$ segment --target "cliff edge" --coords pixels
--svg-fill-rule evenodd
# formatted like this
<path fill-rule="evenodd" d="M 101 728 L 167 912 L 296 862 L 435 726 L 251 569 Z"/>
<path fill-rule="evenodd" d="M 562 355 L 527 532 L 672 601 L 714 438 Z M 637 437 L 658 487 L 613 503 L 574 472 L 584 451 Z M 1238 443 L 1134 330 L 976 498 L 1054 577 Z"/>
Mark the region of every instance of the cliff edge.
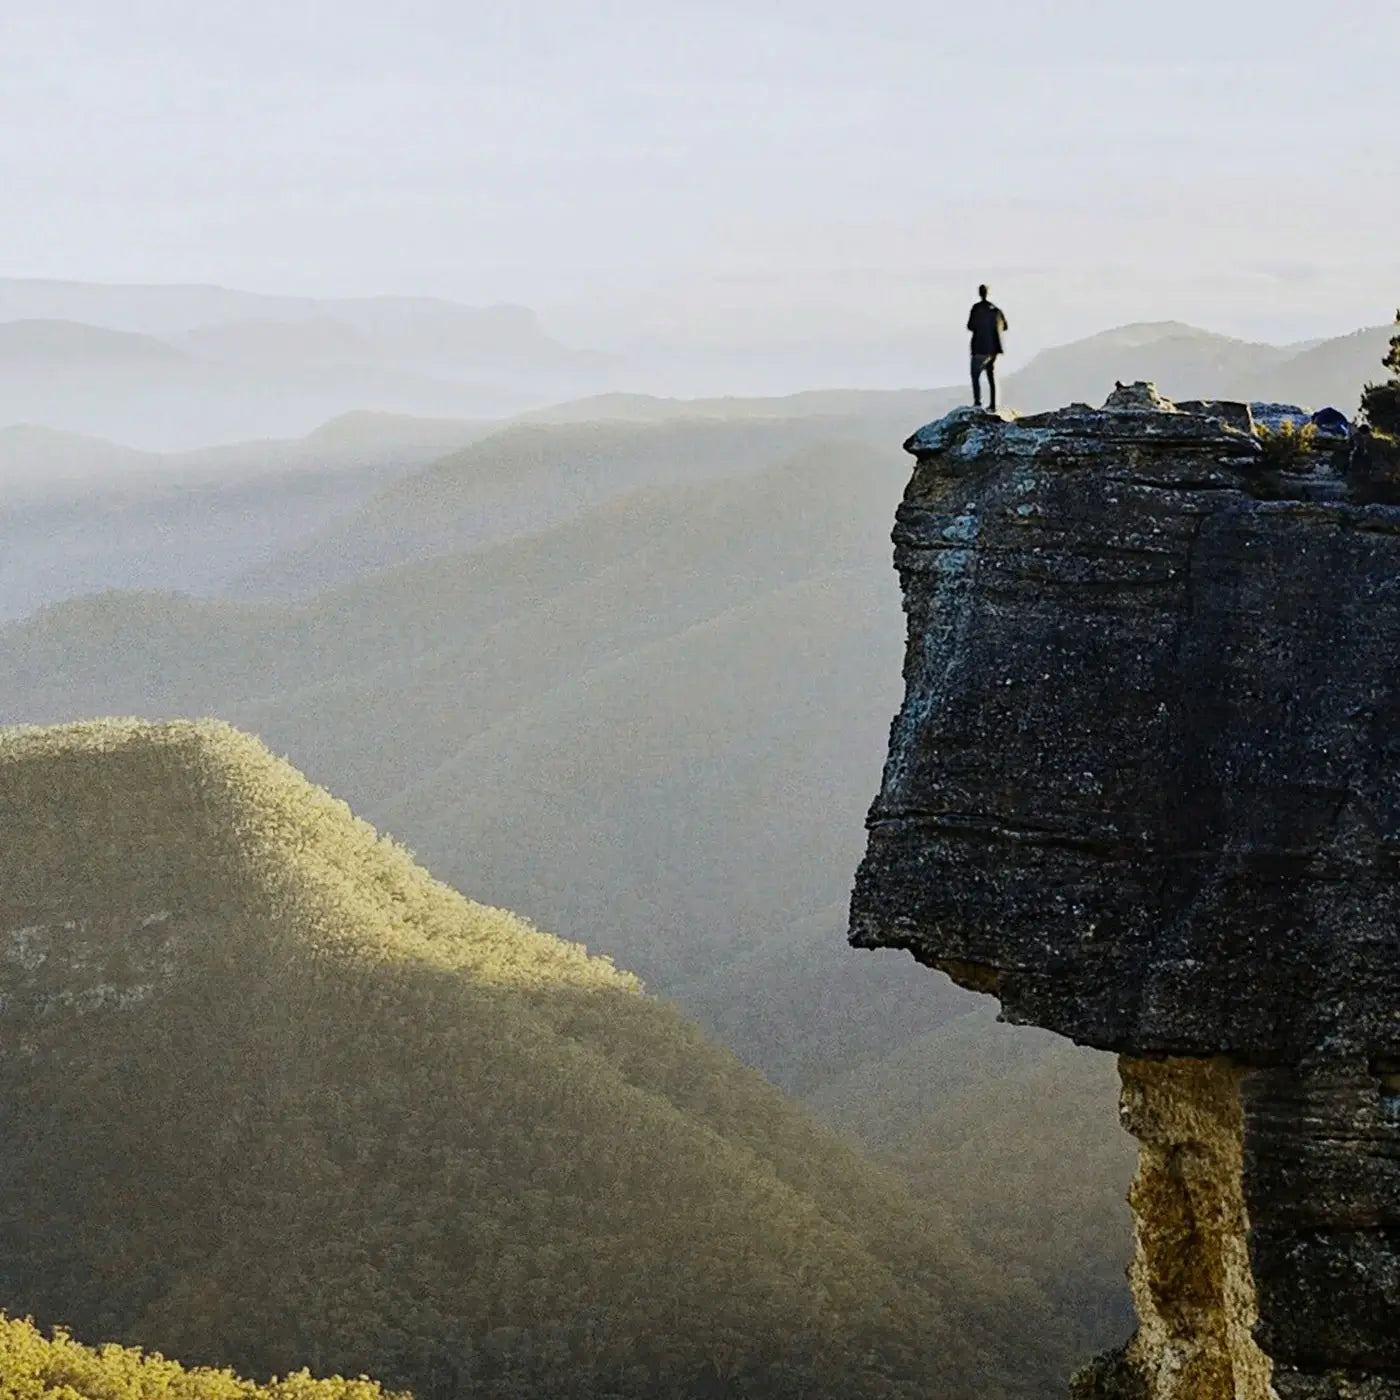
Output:
<path fill-rule="evenodd" d="M 1132 1284 L 1140 1328 L 1121 1353 L 1098 1360 L 1075 1380 L 1076 1394 L 1180 1400 L 1400 1398 L 1400 707 L 1393 644 L 1400 631 L 1400 508 L 1352 503 L 1334 472 L 1270 470 L 1245 404 L 1173 404 L 1141 384 L 1118 388 L 1101 410 L 1081 405 L 1023 420 L 959 410 L 907 441 L 916 463 L 893 533 L 908 619 L 906 687 L 852 900 L 852 943 L 904 949 L 966 986 L 998 995 L 1007 1020 L 1036 1024 L 1121 1056 L 1123 1123 L 1141 1142 Z"/>

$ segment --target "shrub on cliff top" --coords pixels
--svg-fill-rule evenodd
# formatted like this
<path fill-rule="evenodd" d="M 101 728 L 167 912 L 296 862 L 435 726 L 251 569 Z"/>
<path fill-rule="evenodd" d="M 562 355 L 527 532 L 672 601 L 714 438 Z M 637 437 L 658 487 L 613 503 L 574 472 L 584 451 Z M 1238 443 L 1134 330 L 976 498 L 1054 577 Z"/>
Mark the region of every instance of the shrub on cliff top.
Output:
<path fill-rule="evenodd" d="M 1315 449 L 1317 434 L 1315 426 L 1311 422 L 1296 423 L 1286 419 L 1273 430 L 1261 423 L 1256 430 L 1263 447 L 1262 462 L 1266 467 L 1280 471 L 1298 470 Z"/>

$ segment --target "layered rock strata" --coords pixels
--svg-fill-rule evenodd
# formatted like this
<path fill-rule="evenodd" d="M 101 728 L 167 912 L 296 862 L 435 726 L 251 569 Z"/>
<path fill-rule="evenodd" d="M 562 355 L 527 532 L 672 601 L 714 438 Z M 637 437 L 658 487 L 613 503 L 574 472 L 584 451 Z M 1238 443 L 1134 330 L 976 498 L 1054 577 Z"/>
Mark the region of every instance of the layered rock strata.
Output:
<path fill-rule="evenodd" d="M 1400 668 L 1400 507 L 1352 504 L 1327 470 L 1284 477 L 1267 469 L 1245 405 L 1171 403 L 1135 384 L 1107 401 L 1020 420 L 960 409 L 905 444 L 917 460 L 893 533 L 908 619 L 906 687 L 852 900 L 852 943 L 897 948 L 1000 1000 L 1006 1020 L 1036 1024 L 1121 1056 L 1124 1123 L 1143 1144 L 1133 1197 L 1138 1243 L 1131 1278 L 1140 1324 L 1133 1341 L 1077 1378 L 1078 1394 L 1178 1400 L 1382 1400 L 1400 1396 Z"/>

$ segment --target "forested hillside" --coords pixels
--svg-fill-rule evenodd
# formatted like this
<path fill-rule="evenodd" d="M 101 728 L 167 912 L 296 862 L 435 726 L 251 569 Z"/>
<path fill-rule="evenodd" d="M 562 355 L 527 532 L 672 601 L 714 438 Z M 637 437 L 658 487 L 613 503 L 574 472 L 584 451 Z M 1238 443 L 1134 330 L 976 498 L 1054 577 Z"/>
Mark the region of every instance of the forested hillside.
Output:
<path fill-rule="evenodd" d="M 563 524 L 636 489 L 702 483 L 746 474 L 833 439 L 868 438 L 862 419 L 855 415 L 811 414 L 769 418 L 683 417 L 654 422 L 523 423 L 509 426 L 401 481 L 244 580 L 240 591 L 251 596 L 297 597 L 320 591 L 371 570 L 447 553 L 479 549 Z"/>
<path fill-rule="evenodd" d="M 611 964 L 457 895 L 251 740 L 221 725 L 105 723 L 0 734 L 0 878 L 6 891 L 0 982 L 8 1029 L 0 1059 L 3 1110 L 0 1298 L 12 1311 L 257 1375 L 296 1369 L 373 1375 L 420 1396 L 737 1394 L 1050 1395 L 1070 1359 L 1037 1294 L 971 1251 L 946 1215 L 867 1163 Z"/>
<path fill-rule="evenodd" d="M 216 592 L 375 495 L 390 482 L 487 433 L 485 424 L 354 412 L 328 422 L 305 438 L 245 442 L 181 453 L 136 452 L 108 441 L 24 425 L 0 428 L 0 621 L 22 616 L 43 604 L 112 588 L 177 588 L 196 595 Z"/>
<path fill-rule="evenodd" d="M 251 728 L 409 842 L 449 877 L 623 959 L 650 983 L 730 1028 L 744 1056 L 792 1085 L 850 1067 L 849 1050 L 896 1027 L 920 1032 L 965 1003 L 930 979 L 910 979 L 902 960 L 845 950 L 839 911 L 859 849 L 861 820 L 898 692 L 900 628 L 896 588 L 881 557 L 898 479 L 874 450 L 834 443 L 748 477 L 638 493 L 542 535 L 373 574 L 297 608 L 257 608 L 150 595 L 112 595 L 60 606 L 0 632 L 0 719 L 49 722 L 97 713 L 221 714 Z M 799 989 L 787 931 L 826 910 L 836 911 L 807 943 L 807 984 Z M 777 1044 L 801 1027 L 807 1068 Z"/>
<path fill-rule="evenodd" d="M 1114 1057 L 1075 1047 L 1047 1032 L 995 1026 L 993 1012 L 979 997 L 976 1009 L 901 1045 L 885 1059 L 863 1063 L 843 1077 L 827 1079 L 807 1097 L 821 1117 L 855 1135 L 877 1159 L 897 1169 L 921 1196 L 946 1203 L 978 1252 L 1046 1298 L 1065 1331 L 1079 1339 L 1081 1356 L 1089 1353 L 1103 1336 L 1126 1335 L 1133 1322 L 1125 1294 L 1104 1287 L 1104 1274 L 1122 1255 L 1131 1227 L 1125 1195 L 1132 1158 L 1130 1147 L 1110 1125 L 1118 1086 Z"/>
<path fill-rule="evenodd" d="M 787 450 L 782 424 L 767 427 L 777 458 L 748 474 L 624 493 L 549 530 L 374 572 L 303 602 L 269 606 L 119 594 L 64 604 L 0 632 L 0 720 L 48 722 L 90 714 L 221 715 L 249 728 L 405 841 L 452 882 L 615 956 L 774 1080 L 826 1108 L 829 1087 L 864 1073 L 872 1103 L 948 1076 L 938 1047 L 975 1001 L 896 954 L 854 953 L 844 945 L 845 901 L 898 692 L 902 625 L 886 536 L 904 477 L 899 455 L 849 437 Z M 1100 1322 L 1121 1305 L 1128 1239 L 1120 1208 L 1131 1152 L 1117 1125 L 1112 1086 L 1096 1071 L 1086 1121 L 1062 1122 L 1046 1108 L 1031 1118 L 1047 1151 L 1100 1164 L 1064 1180 L 1067 1211 L 1107 1211 L 1115 1232 L 1065 1256 L 1038 1235 L 1002 1234 L 987 1257 L 996 1268 L 1019 1267 L 1017 1250 L 1040 1251 L 1040 1277 L 1064 1269 L 1094 1304 L 1055 1313 L 1056 1335 L 1085 1334 L 1078 1355 L 1115 1340 L 1122 1328 Z M 974 1022 L 989 1057 L 1027 1032 Z M 460 476 L 442 512 L 473 510 L 476 486 Z M 988 1112 L 1016 1085 L 987 1078 Z M 962 1164 L 972 1182 L 996 1160 L 993 1142 L 984 1161 Z"/>

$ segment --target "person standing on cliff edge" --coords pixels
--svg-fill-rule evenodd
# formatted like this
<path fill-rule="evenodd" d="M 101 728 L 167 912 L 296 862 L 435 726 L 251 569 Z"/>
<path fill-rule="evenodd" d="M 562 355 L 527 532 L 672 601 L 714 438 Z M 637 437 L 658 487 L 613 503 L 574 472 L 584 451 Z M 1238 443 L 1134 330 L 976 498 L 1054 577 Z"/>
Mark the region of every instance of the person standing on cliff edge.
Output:
<path fill-rule="evenodd" d="M 979 300 L 971 309 L 966 327 L 971 333 L 971 372 L 974 406 L 981 407 L 981 376 L 985 373 L 989 391 L 989 409 L 995 413 L 997 405 L 996 398 L 995 361 L 1003 351 L 1001 333 L 1008 329 L 1007 321 L 1001 310 L 988 300 L 988 288 L 985 284 L 978 287 Z"/>

